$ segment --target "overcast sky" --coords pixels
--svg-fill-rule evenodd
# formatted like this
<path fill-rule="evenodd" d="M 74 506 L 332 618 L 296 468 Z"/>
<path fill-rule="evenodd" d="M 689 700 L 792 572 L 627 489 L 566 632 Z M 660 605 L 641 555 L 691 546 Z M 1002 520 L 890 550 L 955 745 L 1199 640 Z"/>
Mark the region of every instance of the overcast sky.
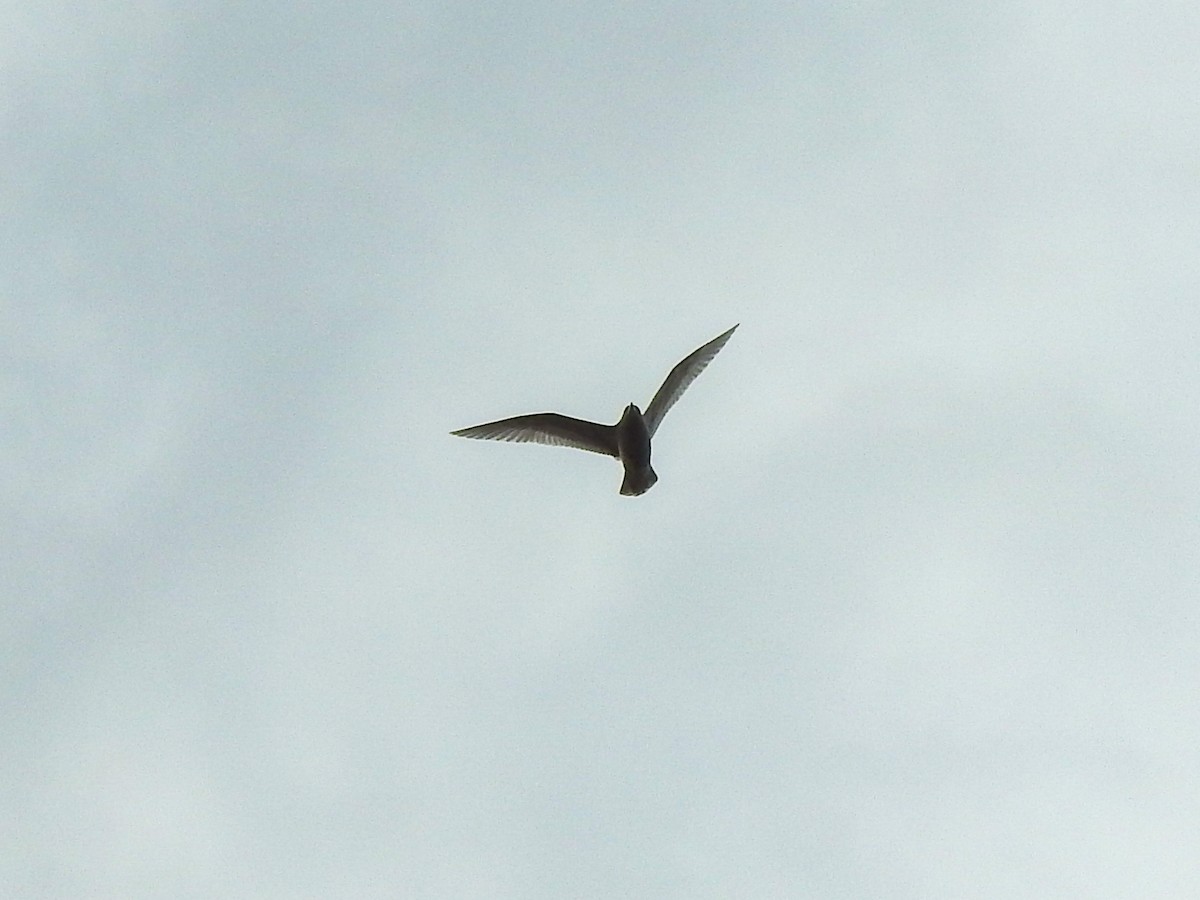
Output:
<path fill-rule="evenodd" d="M 30 2 L 0 12 L 0 592 L 0 886 L 12 898 L 1107 898 L 1200 896 L 1200 17 L 1194 3 L 1097 2 L 708 4 Z M 644 405 L 679 358 L 738 322 L 739 331 L 668 416 L 653 445 L 659 484 L 641 498 L 621 497 L 615 461 L 571 449 L 460 441 L 449 430 L 543 409 L 613 423 L 628 402 Z"/>

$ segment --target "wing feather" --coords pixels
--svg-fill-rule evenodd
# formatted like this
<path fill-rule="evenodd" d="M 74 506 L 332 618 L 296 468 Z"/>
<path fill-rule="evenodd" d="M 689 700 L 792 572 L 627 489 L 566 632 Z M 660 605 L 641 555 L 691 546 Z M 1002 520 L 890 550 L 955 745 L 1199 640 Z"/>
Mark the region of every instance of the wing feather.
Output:
<path fill-rule="evenodd" d="M 660 387 L 645 411 L 644 418 L 649 432 L 652 437 L 666 413 L 677 401 L 696 378 L 707 366 L 730 338 L 738 326 L 735 326 L 691 353 L 673 368 Z"/>
<path fill-rule="evenodd" d="M 558 446 L 565 446 L 616 457 L 618 453 L 615 426 L 599 424 L 554 413 L 540 413 L 513 417 L 454 431 L 450 434 L 467 438 L 536 443 Z"/>

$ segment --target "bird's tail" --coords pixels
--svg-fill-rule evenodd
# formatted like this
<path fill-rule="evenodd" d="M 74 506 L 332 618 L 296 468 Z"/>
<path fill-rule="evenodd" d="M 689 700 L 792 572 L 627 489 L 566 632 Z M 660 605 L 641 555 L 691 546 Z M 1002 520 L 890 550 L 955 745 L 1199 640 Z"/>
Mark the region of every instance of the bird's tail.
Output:
<path fill-rule="evenodd" d="M 624 479 L 621 486 L 620 493 L 627 496 L 635 496 L 643 494 L 656 483 L 658 477 L 651 467 L 648 465 L 643 468 L 635 469 L 626 469 Z"/>

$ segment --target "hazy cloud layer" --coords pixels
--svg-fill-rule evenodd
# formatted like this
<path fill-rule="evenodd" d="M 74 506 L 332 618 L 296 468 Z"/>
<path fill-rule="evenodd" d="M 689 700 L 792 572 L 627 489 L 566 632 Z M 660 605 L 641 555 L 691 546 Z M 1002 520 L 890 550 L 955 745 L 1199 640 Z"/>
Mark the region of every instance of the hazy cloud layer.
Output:
<path fill-rule="evenodd" d="M 0 414 L 3 712 L 0 881 L 16 897 L 870 897 L 1189 896 L 1200 892 L 1197 661 L 1200 214 L 1198 17 L 1184 4 L 804 7 L 323 6 L 37 4 L 1 14 Z M 615 422 L 626 402 L 644 404 L 679 357 L 739 321 L 740 331 L 674 410 L 654 441 L 659 485 L 638 500 L 619 497 L 620 467 L 589 453 L 455 441 L 449 429 L 541 409 Z"/>

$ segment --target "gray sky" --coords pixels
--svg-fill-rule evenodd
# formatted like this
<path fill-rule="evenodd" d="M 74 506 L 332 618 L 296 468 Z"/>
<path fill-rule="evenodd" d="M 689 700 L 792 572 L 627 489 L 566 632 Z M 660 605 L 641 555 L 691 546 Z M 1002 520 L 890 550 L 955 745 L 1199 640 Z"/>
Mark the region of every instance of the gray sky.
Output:
<path fill-rule="evenodd" d="M 20 3 L 0 14 L 0 461 L 3 465 L 0 880 L 6 896 L 35 898 L 1178 897 L 1199 895 L 1200 305 L 1200 20 L 1193 3 L 655 4 L 148 3 Z M 619 497 L 620 466 L 574 450 L 457 441 L 449 429 L 545 409 L 612 423 L 627 402 L 645 404 L 676 360 L 738 321 L 741 329 L 668 417 L 654 444 L 658 486 L 640 499 Z"/>

